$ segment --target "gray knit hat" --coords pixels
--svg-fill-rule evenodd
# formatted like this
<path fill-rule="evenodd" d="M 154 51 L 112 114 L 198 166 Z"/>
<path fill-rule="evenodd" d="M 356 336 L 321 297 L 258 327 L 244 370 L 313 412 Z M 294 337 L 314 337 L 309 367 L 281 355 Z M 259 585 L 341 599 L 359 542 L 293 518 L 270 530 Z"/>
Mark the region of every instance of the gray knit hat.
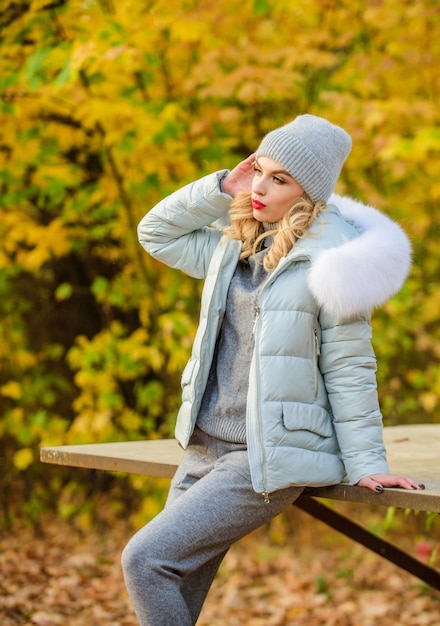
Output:
<path fill-rule="evenodd" d="M 352 143 L 351 138 L 342 128 L 314 115 L 307 114 L 296 117 L 292 122 L 268 133 L 263 139 L 256 152 L 256 158 L 266 156 L 276 161 L 284 167 L 307 193 L 314 202 L 321 200 L 327 201 L 333 191 L 343 164 L 351 150 Z"/>

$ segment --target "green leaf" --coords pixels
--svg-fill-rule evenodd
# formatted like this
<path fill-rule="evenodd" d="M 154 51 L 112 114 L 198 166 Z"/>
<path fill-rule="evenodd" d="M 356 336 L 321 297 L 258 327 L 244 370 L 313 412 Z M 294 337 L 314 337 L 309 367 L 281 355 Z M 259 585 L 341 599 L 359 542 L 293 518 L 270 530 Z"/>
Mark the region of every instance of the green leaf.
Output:
<path fill-rule="evenodd" d="M 41 48 L 36 50 L 27 60 L 25 64 L 25 69 L 24 76 L 29 88 L 32 90 L 36 90 L 40 85 L 44 76 L 44 65 L 46 60 L 50 55 L 53 49 L 49 48 Z"/>
<path fill-rule="evenodd" d="M 265 15 L 269 12 L 271 8 L 269 0 L 254 0 L 253 6 L 254 12 L 257 15 Z"/>
<path fill-rule="evenodd" d="M 55 87 L 60 88 L 72 79 L 73 75 L 70 56 L 66 61 L 63 67 L 57 76 L 54 82 Z"/>
<path fill-rule="evenodd" d="M 72 295 L 73 291 L 72 286 L 70 283 L 63 283 L 59 285 L 55 291 L 55 297 L 57 301 L 63 301 L 69 299 Z"/>

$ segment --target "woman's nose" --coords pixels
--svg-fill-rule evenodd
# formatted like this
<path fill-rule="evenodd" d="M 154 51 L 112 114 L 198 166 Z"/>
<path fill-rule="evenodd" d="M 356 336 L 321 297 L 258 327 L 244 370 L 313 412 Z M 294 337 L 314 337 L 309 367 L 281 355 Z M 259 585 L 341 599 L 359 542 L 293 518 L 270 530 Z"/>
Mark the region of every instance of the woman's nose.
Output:
<path fill-rule="evenodd" d="M 261 177 L 254 177 L 252 184 L 252 191 L 260 195 L 264 195 L 265 191 L 265 187 L 264 182 Z"/>

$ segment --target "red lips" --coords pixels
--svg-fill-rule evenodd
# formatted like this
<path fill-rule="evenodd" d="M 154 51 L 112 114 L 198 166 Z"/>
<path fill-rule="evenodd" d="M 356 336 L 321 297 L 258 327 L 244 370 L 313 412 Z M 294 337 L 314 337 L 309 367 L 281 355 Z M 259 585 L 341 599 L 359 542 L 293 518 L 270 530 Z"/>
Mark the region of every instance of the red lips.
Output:
<path fill-rule="evenodd" d="M 254 199 L 252 199 L 252 205 L 253 209 L 260 210 L 266 207 L 266 205 L 258 200 Z"/>

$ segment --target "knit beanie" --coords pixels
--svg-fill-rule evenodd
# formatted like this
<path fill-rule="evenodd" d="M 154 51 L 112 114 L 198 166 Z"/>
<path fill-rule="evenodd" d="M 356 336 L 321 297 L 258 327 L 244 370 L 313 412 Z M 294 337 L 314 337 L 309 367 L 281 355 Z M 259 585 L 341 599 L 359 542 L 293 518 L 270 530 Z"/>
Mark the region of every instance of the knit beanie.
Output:
<path fill-rule="evenodd" d="M 263 139 L 256 152 L 256 158 L 266 156 L 276 161 L 286 169 L 300 186 L 305 190 L 314 203 L 320 200 L 327 201 L 333 191 L 343 164 L 350 152 L 352 144 L 350 136 L 340 127 L 333 124 L 322 118 L 308 114 L 297 117 L 289 123 L 268 133 Z"/>

